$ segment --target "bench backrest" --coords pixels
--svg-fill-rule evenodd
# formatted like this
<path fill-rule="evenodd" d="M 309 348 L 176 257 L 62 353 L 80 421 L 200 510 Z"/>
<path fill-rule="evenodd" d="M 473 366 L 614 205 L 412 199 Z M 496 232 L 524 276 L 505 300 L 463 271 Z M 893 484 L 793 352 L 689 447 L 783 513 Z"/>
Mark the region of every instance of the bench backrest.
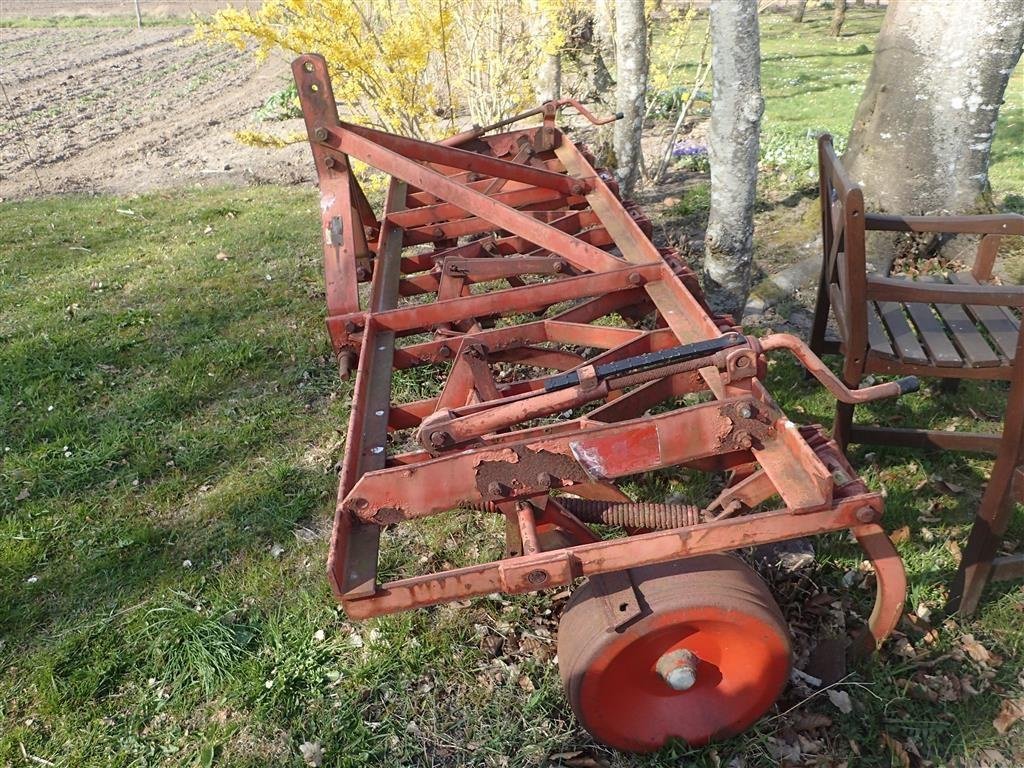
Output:
<path fill-rule="evenodd" d="M 865 234 L 865 215 L 863 195 L 860 187 L 852 181 L 835 152 L 830 135 L 824 134 L 818 140 L 819 176 L 822 230 L 822 242 L 827 288 L 840 334 L 851 354 L 861 355 L 866 346 L 867 329 Z"/>

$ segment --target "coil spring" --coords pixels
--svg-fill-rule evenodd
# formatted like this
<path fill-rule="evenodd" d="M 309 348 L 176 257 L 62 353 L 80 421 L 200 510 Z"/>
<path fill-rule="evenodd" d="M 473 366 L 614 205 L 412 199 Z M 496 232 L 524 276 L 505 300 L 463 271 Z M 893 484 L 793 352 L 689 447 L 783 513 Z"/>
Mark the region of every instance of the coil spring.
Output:
<path fill-rule="evenodd" d="M 628 502 L 616 502 L 600 500 L 592 500 L 560 496 L 556 498 L 560 505 L 584 523 L 656 530 L 666 530 L 697 525 L 701 522 L 702 509 L 693 505 L 662 503 Z M 481 504 L 473 504 L 470 508 L 489 513 L 502 514 L 501 510 L 494 502 L 488 501 Z"/>
<path fill-rule="evenodd" d="M 559 497 L 557 502 L 583 522 L 637 528 L 658 529 L 662 530 L 696 525 L 700 523 L 701 509 L 693 505 L 660 503 L 629 502 L 625 503 L 564 497 Z"/>

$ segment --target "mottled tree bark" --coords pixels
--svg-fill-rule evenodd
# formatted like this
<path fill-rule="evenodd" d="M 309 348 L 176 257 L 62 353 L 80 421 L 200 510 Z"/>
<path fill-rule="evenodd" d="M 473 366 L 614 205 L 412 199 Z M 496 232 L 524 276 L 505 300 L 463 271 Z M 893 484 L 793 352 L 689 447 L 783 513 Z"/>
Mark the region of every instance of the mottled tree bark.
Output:
<path fill-rule="evenodd" d="M 615 62 L 615 10 L 613 0 L 595 0 L 593 15 L 593 39 L 595 47 L 606 62 Z"/>
<path fill-rule="evenodd" d="M 990 206 L 988 178 L 991 145 L 1004 92 L 1024 46 L 1024 0 L 983 0 L 961 3 L 925 3 L 914 0 L 891 0 L 878 38 L 872 69 L 856 113 L 844 159 L 853 179 L 863 185 L 869 208 L 900 213 L 969 213 Z M 887 264 L 892 250 L 891 246 L 876 248 L 876 263 Z"/>
<path fill-rule="evenodd" d="M 803 22 L 808 0 L 797 0 L 796 6 L 793 17 L 793 21 L 796 23 L 801 23 Z"/>
<path fill-rule="evenodd" d="M 764 105 L 760 88 L 760 57 L 757 0 L 730 0 L 730 2 L 712 2 L 710 10 L 713 82 L 713 91 L 709 151 L 711 171 L 711 206 L 705 241 L 704 283 L 709 301 L 716 310 L 738 313 L 742 310 L 749 292 L 753 246 L 753 222 L 759 149 L 759 127 Z"/>
<path fill-rule="evenodd" d="M 597 0 L 589 17 L 589 27 L 581 37 L 576 48 L 579 68 L 586 79 L 587 87 L 585 98 L 590 101 L 597 101 L 598 105 L 613 111 L 615 104 L 614 81 L 610 72 L 615 63 L 615 34 L 614 11 L 611 0 Z"/>
<path fill-rule="evenodd" d="M 624 197 L 630 196 L 640 171 L 641 155 L 641 136 L 646 94 L 648 66 L 647 33 L 644 0 L 618 0 L 615 4 L 616 44 L 616 106 L 624 117 L 615 123 L 614 136 L 614 147 L 617 164 L 617 175 Z"/>
<path fill-rule="evenodd" d="M 542 102 L 558 99 L 561 93 L 561 60 L 560 51 L 552 48 L 553 27 L 559 23 L 559 19 L 551 17 L 540 3 L 534 0 L 528 5 L 533 17 L 531 21 L 531 32 L 535 40 L 540 41 L 541 51 L 535 86 L 537 101 Z"/>
<path fill-rule="evenodd" d="M 539 102 L 544 102 L 561 98 L 561 59 L 560 54 L 543 52 L 539 63 L 536 86 L 536 94 Z"/>
<path fill-rule="evenodd" d="M 847 6 L 846 0 L 834 0 L 833 14 L 829 34 L 833 37 L 837 38 L 841 36 L 841 31 L 845 21 Z"/>

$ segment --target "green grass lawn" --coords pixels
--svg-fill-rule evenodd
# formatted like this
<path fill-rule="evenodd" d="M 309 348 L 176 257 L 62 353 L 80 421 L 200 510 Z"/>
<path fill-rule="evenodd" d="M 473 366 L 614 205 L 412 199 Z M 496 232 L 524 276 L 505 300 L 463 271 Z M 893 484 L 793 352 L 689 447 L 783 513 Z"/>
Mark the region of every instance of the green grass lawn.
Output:
<path fill-rule="evenodd" d="M 765 99 L 761 144 L 762 163 L 769 172 L 762 177 L 761 184 L 766 190 L 788 193 L 797 188 L 816 185 L 816 136 L 822 132 L 832 132 L 839 150 L 843 148 L 872 63 L 876 39 L 885 8 L 849 8 L 840 39 L 828 37 L 831 10 L 814 8 L 808 10 L 803 24 L 794 24 L 788 14 L 761 14 L 762 89 Z M 1018 67 L 1005 94 L 992 151 L 990 179 L 997 201 L 1015 208 L 1024 207 L 1024 76 Z M 688 85 L 692 80 L 706 23 L 692 23 L 679 48 L 678 82 Z"/>
<path fill-rule="evenodd" d="M 307 190 L 267 187 L 112 198 L 70 198 L 3 204 L 0 343 L 0 659 L 0 761 L 20 765 L 22 750 L 66 766 L 210 765 L 300 765 L 299 743 L 319 742 L 329 765 L 540 765 L 547 755 L 595 748 L 568 715 L 551 655 L 550 637 L 563 596 L 485 599 L 353 624 L 333 605 L 324 574 L 327 533 L 351 385 L 337 380 L 323 329 L 315 196 Z M 979 617 L 967 626 L 938 623 L 934 644 L 907 630 L 921 657 L 908 660 L 892 649 L 847 681 L 857 714 L 842 718 L 823 695 L 714 750 L 671 751 L 647 760 L 605 755 L 612 765 L 677 765 L 681 757 L 700 765 L 745 754 L 749 765 L 774 765 L 772 741 L 808 712 L 832 715 L 835 728 L 815 736 L 837 755 L 849 756 L 853 739 L 867 765 L 890 764 L 878 733 L 914 742 L 937 762 L 992 747 L 1008 755 L 1024 747 L 1019 736 L 1000 737 L 990 725 L 1002 697 L 1021 696 L 1021 591 L 1005 585 L 990 591 Z M 938 610 L 955 563 L 948 541 L 963 541 L 987 465 L 971 457 L 881 451 L 854 453 L 868 481 L 888 492 L 887 525 L 910 528 L 902 548 L 911 577 L 910 606 Z M 387 569 L 464 561 L 494 544 L 496 530 L 466 516 L 434 521 L 386 550 Z M 935 390 L 866 412 L 864 418 L 964 427 L 999 412 L 1000 388 L 969 386 L 955 396 Z M 820 541 L 817 564 L 805 578 L 835 594 L 851 617 L 867 615 L 870 592 L 840 584 L 861 558 L 843 536 Z M 830 421 L 831 404 L 790 365 L 780 360 L 768 382 L 791 417 L 803 423 Z M 937 704 L 917 700 L 920 671 L 958 679 L 967 674 L 984 692 Z M 1004 659 L 999 667 L 979 667 L 962 656 L 923 667 L 959 647 L 967 631 Z M 651 493 L 686 492 L 697 479 L 676 471 Z M 493 657 L 482 637 L 504 636 L 503 652 Z M 782 578 L 782 594 L 802 594 Z"/>
<path fill-rule="evenodd" d="M 982 459 L 952 454 L 856 449 L 852 458 L 870 485 L 887 493 L 886 526 L 898 535 L 910 578 L 908 611 L 930 616 L 930 625 L 906 626 L 878 657 L 843 680 L 854 711 L 844 716 L 827 697 L 788 690 L 773 714 L 743 736 L 706 749 L 669 748 L 649 759 L 613 754 L 594 745 L 569 714 L 554 665 L 552 638 L 565 593 L 488 598 L 354 624 L 335 606 L 326 582 L 324 559 L 352 383 L 339 381 L 324 331 L 316 194 L 308 189 L 257 187 L 114 197 L 77 197 L 0 203 L 0 766 L 32 765 L 30 755 L 63 766 L 301 766 L 300 744 L 319 743 L 326 766 L 526 766 L 776 766 L 797 745 L 804 756 L 790 764 L 900 766 L 1024 763 L 1022 726 L 1001 736 L 992 725 L 1003 700 L 1024 697 L 1024 592 L 1012 583 L 990 588 L 978 616 L 968 623 L 944 618 L 940 609 L 990 464 Z M 870 56 L 824 54 L 782 19 L 765 16 L 766 131 L 846 130 Z M 871 610 L 858 550 L 838 534 L 817 540 L 817 563 L 794 576 L 767 569 L 792 624 L 809 636 L 856 624 Z M 956 394 L 925 385 L 923 393 L 863 410 L 862 421 L 996 430 L 1006 394 L 1002 386 L 966 385 Z M 462 563 L 494 547 L 499 528 L 453 514 L 386 538 L 383 567 L 389 572 Z M 830 423 L 832 401 L 782 357 L 771 368 L 768 385 L 794 422 Z M 652 496 L 691 492 L 700 479 L 681 469 L 639 488 Z M 879 16 L 856 11 L 841 50 L 872 44 Z M 1001 126 L 992 178 L 1020 179 L 1012 142 Z M 816 72 L 835 59 L 852 68 L 826 83 Z M 1021 125 L 1020 97 L 1003 109 L 1002 125 Z M 1009 540 L 1024 537 L 1019 515 Z M 399 375 L 399 388 L 419 383 Z"/>

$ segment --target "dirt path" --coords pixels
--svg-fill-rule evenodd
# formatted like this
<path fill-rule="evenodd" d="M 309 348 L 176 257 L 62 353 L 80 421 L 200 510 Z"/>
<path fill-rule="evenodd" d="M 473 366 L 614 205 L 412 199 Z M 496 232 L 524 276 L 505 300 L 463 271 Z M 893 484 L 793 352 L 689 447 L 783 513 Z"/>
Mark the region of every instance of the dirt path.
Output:
<path fill-rule="evenodd" d="M 276 151 L 242 146 L 232 137 L 236 130 L 253 127 L 252 111 L 287 81 L 287 64 L 281 59 L 259 66 L 233 49 L 203 47 L 189 42 L 190 28 L 162 26 L 138 30 L 119 28 L 0 29 L 0 59 L 5 63 L 0 78 L 5 90 L 0 109 L 0 199 L 72 192 L 110 192 L 123 193 L 197 184 L 299 182 L 313 179 L 308 149 L 300 145 Z M 275 130 L 299 129 L 297 122 L 287 125 L 276 124 Z"/>

